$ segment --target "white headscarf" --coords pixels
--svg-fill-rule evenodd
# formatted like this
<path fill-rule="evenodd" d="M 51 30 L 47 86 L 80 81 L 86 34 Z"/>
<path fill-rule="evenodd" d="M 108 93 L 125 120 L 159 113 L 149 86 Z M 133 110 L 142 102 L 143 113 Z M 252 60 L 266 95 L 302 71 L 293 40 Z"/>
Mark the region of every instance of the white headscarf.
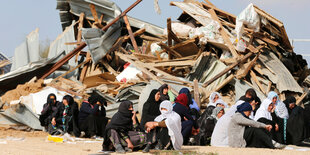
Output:
<path fill-rule="evenodd" d="M 284 119 L 288 119 L 289 117 L 288 111 L 284 103 L 280 100 L 279 101 L 279 97 L 276 92 L 272 91 L 268 93 L 268 97 L 267 98 L 272 101 L 273 98 L 276 97 L 277 97 L 276 106 L 275 112 L 277 116 Z"/>
<path fill-rule="evenodd" d="M 221 99 L 221 95 L 217 92 L 215 92 L 211 93 L 211 95 L 209 97 L 209 102 L 208 106 L 215 106 L 216 108 L 216 104 L 213 102 L 216 95 L 218 96 L 218 100 Z"/>
<path fill-rule="evenodd" d="M 218 99 L 215 103 L 215 105 L 220 104 L 224 105 L 226 109 L 227 107 L 228 109 L 228 104 L 221 99 Z"/>
<path fill-rule="evenodd" d="M 266 98 L 262 103 L 260 107 L 257 111 L 255 115 L 254 120 L 256 121 L 261 118 L 265 118 L 269 120 L 273 120 L 272 119 L 271 113 L 268 110 L 269 105 L 273 103 L 272 102 L 270 99 Z"/>
<path fill-rule="evenodd" d="M 183 143 L 183 137 L 181 131 L 182 128 L 181 123 L 181 117 L 176 112 L 172 111 L 173 109 L 172 103 L 170 101 L 166 100 L 160 104 L 160 108 L 159 110 L 161 111 L 161 115 L 157 116 L 155 119 L 156 122 L 160 122 L 164 120 L 165 118 L 165 123 L 168 129 L 168 133 L 170 137 L 173 144 L 174 149 L 176 150 L 180 150 Z M 164 108 L 168 110 L 166 111 L 161 110 L 161 108 Z"/>

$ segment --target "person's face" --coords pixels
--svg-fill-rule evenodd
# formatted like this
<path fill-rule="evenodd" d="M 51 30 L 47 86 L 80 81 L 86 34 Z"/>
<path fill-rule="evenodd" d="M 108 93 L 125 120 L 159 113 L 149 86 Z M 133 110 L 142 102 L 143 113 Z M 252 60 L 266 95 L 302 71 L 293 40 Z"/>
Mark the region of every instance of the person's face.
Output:
<path fill-rule="evenodd" d="M 213 100 L 213 103 L 215 103 L 219 98 L 218 94 L 217 96 L 216 94 Z"/>
<path fill-rule="evenodd" d="M 131 104 L 128 110 L 133 111 L 133 106 Z"/>
<path fill-rule="evenodd" d="M 256 100 L 254 100 L 250 102 L 250 104 L 252 107 L 252 109 L 255 109 L 256 105 L 256 103 L 259 103 L 254 101 Z"/>
<path fill-rule="evenodd" d="M 168 92 L 168 88 L 164 88 L 166 89 L 163 89 L 163 93 L 165 96 Z"/>
<path fill-rule="evenodd" d="M 224 114 L 225 113 L 223 109 L 217 114 L 217 118 L 221 118 Z"/>
<path fill-rule="evenodd" d="M 252 111 L 245 111 L 243 112 L 248 118 L 250 116 L 251 112 Z"/>
<path fill-rule="evenodd" d="M 53 102 L 54 104 L 56 101 L 56 100 L 54 96 L 50 96 L 50 98 Z"/>
<path fill-rule="evenodd" d="M 159 101 L 160 99 L 160 92 L 157 92 L 155 95 L 155 101 Z"/>
<path fill-rule="evenodd" d="M 62 101 L 65 106 L 68 105 L 68 101 L 66 99 L 62 99 L 64 100 Z"/>
<path fill-rule="evenodd" d="M 162 111 L 169 111 L 165 108 L 161 108 Z"/>
<path fill-rule="evenodd" d="M 290 109 L 292 109 L 296 106 L 295 103 L 290 103 L 289 106 Z"/>
<path fill-rule="evenodd" d="M 277 101 L 277 97 L 273 97 L 272 102 L 273 103 L 275 104 Z"/>
<path fill-rule="evenodd" d="M 252 95 L 250 93 L 246 93 L 245 97 L 248 98 L 252 98 Z"/>
<path fill-rule="evenodd" d="M 269 112 L 271 112 L 273 108 L 274 104 L 269 104 L 268 109 Z"/>
<path fill-rule="evenodd" d="M 215 106 L 225 108 L 225 105 L 221 104 L 218 104 Z"/>

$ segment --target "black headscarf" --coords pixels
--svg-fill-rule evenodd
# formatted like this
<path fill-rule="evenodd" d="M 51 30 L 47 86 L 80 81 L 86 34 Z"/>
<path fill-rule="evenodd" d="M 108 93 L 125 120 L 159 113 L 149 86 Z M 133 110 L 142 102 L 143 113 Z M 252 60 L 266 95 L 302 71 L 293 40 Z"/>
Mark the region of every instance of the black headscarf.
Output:
<path fill-rule="evenodd" d="M 107 106 L 107 103 L 105 99 L 101 96 L 96 94 L 92 94 L 88 99 L 88 102 L 93 105 L 94 105 L 98 102 L 99 102 L 103 105 Z"/>
<path fill-rule="evenodd" d="M 72 106 L 74 102 L 74 101 L 73 97 L 69 95 L 66 95 L 62 98 L 65 99 L 67 101 L 69 106 Z"/>
<path fill-rule="evenodd" d="M 163 84 L 159 89 L 160 93 L 160 100 L 162 101 L 166 100 L 170 100 L 167 92 L 166 96 L 165 94 L 164 96 L 163 91 L 165 89 L 168 89 L 168 85 L 167 84 Z"/>
<path fill-rule="evenodd" d="M 131 110 L 129 110 L 129 107 L 134 104 L 130 101 L 123 101 L 120 105 L 117 113 L 115 113 L 107 127 L 107 129 L 125 130 L 127 130 L 127 131 L 131 129 L 133 124 L 132 118 L 133 114 Z"/>
<path fill-rule="evenodd" d="M 294 108 L 292 109 L 289 108 L 290 103 L 291 104 L 295 104 L 296 107 L 296 98 L 292 96 L 288 96 L 286 99 L 287 100 L 282 101 L 284 102 L 289 113 L 290 115 L 291 113 L 292 112 Z"/>
<path fill-rule="evenodd" d="M 57 100 L 56 95 L 54 93 L 50 93 L 47 98 L 47 101 L 48 105 L 52 104 L 52 106 L 56 106 Z M 55 99 L 50 99 L 51 96 L 55 97 L 53 98 Z"/>
<path fill-rule="evenodd" d="M 145 103 L 144 102 L 143 108 L 141 121 L 141 125 L 144 126 L 146 122 L 153 121 L 154 121 L 155 118 L 161 114 L 160 110 L 159 109 L 161 101 L 160 100 L 158 101 L 155 100 L 155 95 L 160 91 L 157 89 L 153 89 L 150 94 L 149 97 Z"/>
<path fill-rule="evenodd" d="M 190 92 L 188 88 L 182 88 L 179 92 L 179 94 L 182 94 L 183 93 L 187 95 L 188 101 L 188 105 L 189 105 L 193 104 L 192 97 Z"/>

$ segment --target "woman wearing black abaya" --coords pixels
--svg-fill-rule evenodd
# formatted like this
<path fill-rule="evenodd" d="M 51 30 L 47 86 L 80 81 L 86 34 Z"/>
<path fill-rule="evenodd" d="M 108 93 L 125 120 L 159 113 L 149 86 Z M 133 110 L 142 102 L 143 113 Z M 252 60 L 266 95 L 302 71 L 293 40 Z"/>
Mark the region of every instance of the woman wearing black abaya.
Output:
<path fill-rule="evenodd" d="M 301 107 L 296 105 L 296 101 L 295 97 L 289 96 L 284 102 L 288 110 L 289 114 L 289 118 L 287 121 L 287 141 L 286 139 L 287 144 L 290 144 L 303 146 L 306 145 L 301 142 L 306 138 L 307 134 L 307 130 L 305 121 L 304 116 L 304 109 Z"/>
<path fill-rule="evenodd" d="M 43 106 L 43 109 L 39 118 L 41 126 L 43 126 L 49 131 L 51 131 L 54 127 L 50 124 L 55 124 L 55 117 L 57 113 L 57 110 L 59 102 L 57 101 L 56 96 L 56 95 L 52 93 L 48 95 L 47 100 L 47 104 L 46 102 Z"/>
<path fill-rule="evenodd" d="M 79 112 L 78 105 L 76 102 L 75 103 L 73 97 L 69 95 L 65 95 L 63 98 L 63 100 L 59 105 L 56 118 L 56 124 L 57 128 L 61 129 L 64 133 L 69 133 L 73 132 L 73 133 L 77 138 L 80 134 L 80 133 L 78 125 L 78 116 Z"/>
<path fill-rule="evenodd" d="M 166 100 L 170 100 L 168 93 L 169 89 L 167 84 L 164 84 L 158 89 L 160 93 L 160 100 L 161 102 Z"/>
<path fill-rule="evenodd" d="M 154 121 L 155 118 L 161 114 L 159 110 L 160 102 L 161 104 L 160 98 L 160 94 L 159 90 L 155 89 L 153 89 L 150 94 L 149 97 L 143 106 L 143 108 L 141 120 L 141 127 L 144 128 L 145 123 L 150 121 Z"/>
<path fill-rule="evenodd" d="M 115 149 L 116 152 L 121 153 L 125 153 L 125 151 L 132 151 L 134 147 L 144 146 L 146 137 L 144 133 L 140 131 L 138 123 L 136 116 L 136 114 L 133 110 L 133 103 L 129 101 L 123 101 L 120 105 L 118 111 L 112 118 L 109 124 L 107 125 L 103 144 L 103 151 L 110 151 Z"/>

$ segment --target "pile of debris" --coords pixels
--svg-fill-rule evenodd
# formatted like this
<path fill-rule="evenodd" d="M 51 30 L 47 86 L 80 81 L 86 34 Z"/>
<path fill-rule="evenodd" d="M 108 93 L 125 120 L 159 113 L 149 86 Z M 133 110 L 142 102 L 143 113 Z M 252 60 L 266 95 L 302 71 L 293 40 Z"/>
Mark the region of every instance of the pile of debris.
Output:
<path fill-rule="evenodd" d="M 103 96 L 110 103 L 107 108 L 107 116 L 113 116 L 121 100 L 130 100 L 141 109 L 142 105 L 148 96 L 151 89 L 157 88 L 162 84 L 166 83 L 170 85 L 175 96 L 182 87 L 186 87 L 194 92 L 194 96 L 199 106 L 205 107 L 208 103 L 208 96 L 215 91 L 219 91 L 223 96 L 225 101 L 231 105 L 249 88 L 254 88 L 261 99 L 265 98 L 269 91 L 273 90 L 279 94 L 282 100 L 288 95 L 297 96 L 299 104 L 307 96 L 310 71 L 305 60 L 301 56 L 294 53 L 285 30 L 283 23 L 251 3 L 238 17 L 217 8 L 210 1 L 200 2 L 194 0 L 182 2 L 170 2 L 171 5 L 179 7 L 183 12 L 176 22 L 167 18 L 167 28 L 163 29 L 159 27 L 125 15 L 143 0 L 138 0 L 122 13 L 118 6 L 108 0 L 103 0 L 99 2 L 90 0 L 57 1 L 57 8 L 60 12 L 60 18 L 64 32 L 51 44 L 47 58 L 32 62 L 0 77 L 0 86 L 6 86 L 2 93 L 16 88 L 17 84 L 25 83 L 35 76 L 39 79 L 46 79 L 51 78 L 49 86 L 84 99 L 90 93 L 97 93 Z M 89 51 L 83 51 L 87 45 Z M 2 101 L 11 102 L 2 98 Z M 18 81 L 13 84 L 9 82 Z"/>

